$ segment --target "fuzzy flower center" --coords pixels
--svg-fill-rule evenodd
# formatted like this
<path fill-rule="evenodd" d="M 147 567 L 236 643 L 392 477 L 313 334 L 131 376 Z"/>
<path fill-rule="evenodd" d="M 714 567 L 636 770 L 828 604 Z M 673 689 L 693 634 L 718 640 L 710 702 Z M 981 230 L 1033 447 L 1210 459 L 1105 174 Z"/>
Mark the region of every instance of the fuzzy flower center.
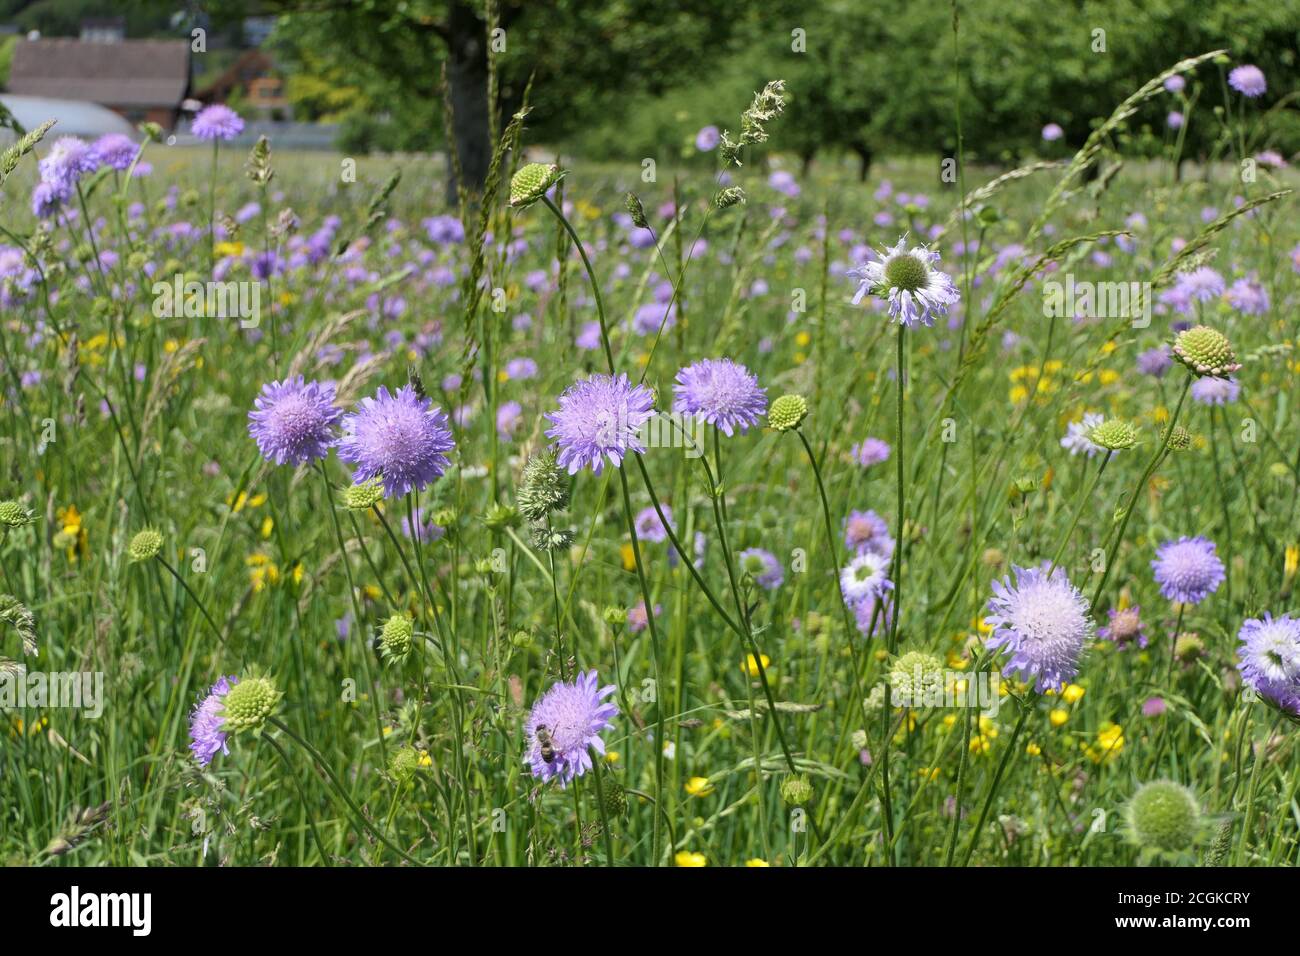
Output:
<path fill-rule="evenodd" d="M 905 253 L 893 257 L 886 265 L 884 271 L 886 285 L 890 288 L 911 292 L 916 292 L 926 287 L 928 276 L 926 265 L 915 254 Z"/>

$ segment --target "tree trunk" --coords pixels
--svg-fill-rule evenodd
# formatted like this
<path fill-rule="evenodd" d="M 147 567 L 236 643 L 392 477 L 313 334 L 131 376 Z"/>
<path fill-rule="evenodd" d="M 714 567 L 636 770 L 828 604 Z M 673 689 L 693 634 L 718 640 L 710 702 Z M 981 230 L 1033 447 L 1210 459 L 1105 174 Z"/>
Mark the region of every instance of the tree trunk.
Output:
<path fill-rule="evenodd" d="M 866 145 L 861 143 L 856 143 L 849 146 L 858 157 L 859 161 L 859 168 L 858 173 L 860 182 L 865 182 L 869 175 L 874 155 L 872 149 Z"/>
<path fill-rule="evenodd" d="M 452 0 L 448 16 L 448 49 L 447 72 L 452 113 L 452 133 L 466 187 L 472 192 L 481 192 L 489 167 L 492 148 L 489 134 L 488 89 L 488 65 L 484 22 L 477 14 L 473 6 L 461 0 Z M 455 205 L 457 197 L 455 171 L 449 157 L 448 184 L 447 190 L 448 202 Z"/>

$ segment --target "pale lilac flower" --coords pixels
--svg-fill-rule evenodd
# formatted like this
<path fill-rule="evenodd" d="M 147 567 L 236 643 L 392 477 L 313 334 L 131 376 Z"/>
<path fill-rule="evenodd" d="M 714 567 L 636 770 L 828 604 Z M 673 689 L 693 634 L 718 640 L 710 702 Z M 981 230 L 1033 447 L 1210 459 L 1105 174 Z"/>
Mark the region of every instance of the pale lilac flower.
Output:
<path fill-rule="evenodd" d="M 741 552 L 739 556 L 739 569 L 742 574 L 749 574 L 758 585 L 767 591 L 776 590 L 784 581 L 784 570 L 778 559 L 770 552 L 763 549 L 751 548 Z"/>
<path fill-rule="evenodd" d="M 720 139 L 720 132 L 717 126 L 711 125 L 706 125 L 699 130 L 695 139 L 695 145 L 697 150 L 703 152 L 711 151 L 719 145 Z"/>
<path fill-rule="evenodd" d="M 889 565 L 889 558 L 871 551 L 865 551 L 857 554 L 840 572 L 840 581 L 842 593 L 845 600 L 852 605 L 871 597 L 879 597 L 894 587 L 893 582 L 888 579 Z"/>
<path fill-rule="evenodd" d="M 1085 598 L 1069 580 L 1064 570 L 1058 567 L 1048 572 L 1048 564 L 1036 568 L 1012 567 L 1017 581 L 1013 586 L 1009 577 L 992 583 L 993 595 L 988 604 L 990 614 L 984 621 L 993 631 L 984 644 L 990 650 L 1005 648 L 1010 655 L 1002 675 L 1019 674 L 1022 680 L 1034 679 L 1036 690 L 1052 689 L 1058 691 L 1078 674 L 1078 661 L 1092 628 Z"/>
<path fill-rule="evenodd" d="M 887 299 L 889 316 L 906 327 L 933 326 L 935 316 L 946 315 L 949 307 L 959 302 L 960 294 L 949 276 L 936 268 L 940 255 L 920 245 L 907 250 L 905 235 L 892 249 L 885 249 L 883 259 L 868 262 L 860 268 L 846 271 L 845 275 L 859 280 L 859 287 L 851 302 L 858 304 L 869 292 Z"/>
<path fill-rule="evenodd" d="M 224 719 L 221 715 L 224 709 L 224 698 L 233 684 L 239 682 L 235 676 L 219 678 L 206 696 L 196 707 L 192 714 L 190 722 L 190 748 L 201 767 L 207 767 L 218 752 L 228 754 L 227 734 L 224 730 Z"/>
<path fill-rule="evenodd" d="M 674 411 L 697 416 L 718 428 L 730 438 L 737 428 L 743 433 L 759 422 L 767 410 L 768 403 L 764 388 L 760 387 L 756 376 L 744 366 L 724 357 L 720 359 L 705 359 L 679 370 L 674 387 Z"/>
<path fill-rule="evenodd" d="M 1041 134 L 1044 141 L 1053 142 L 1061 139 L 1064 134 L 1064 130 L 1059 124 L 1053 123 L 1049 123 L 1043 127 Z"/>
<path fill-rule="evenodd" d="M 1259 694 L 1292 714 L 1300 714 L 1300 622 L 1285 614 L 1275 619 L 1266 611 L 1261 619 L 1248 619 L 1242 624 L 1238 635 L 1241 645 L 1238 649 L 1239 669 L 1245 682 Z"/>
<path fill-rule="evenodd" d="M 633 385 L 625 373 L 616 377 L 597 373 L 570 386 L 559 398 L 559 409 L 544 416 L 555 425 L 545 433 L 560 447 L 556 461 L 572 475 L 585 466 L 598 476 L 607 462 L 618 468 L 628 452 L 645 452 L 638 434 L 641 428 L 654 414 L 652 392 L 642 384 Z"/>
<path fill-rule="evenodd" d="M 382 385 L 374 396 L 361 399 L 356 412 L 343 418 L 344 434 L 337 447 L 340 460 L 357 464 L 353 479 L 358 483 L 380 476 L 387 497 L 398 496 L 421 489 L 441 477 L 450 463 L 446 455 L 454 446 L 447 415 L 432 405 L 430 398 L 420 398 L 410 384 L 392 394 Z"/>
<path fill-rule="evenodd" d="M 1160 379 L 1172 365 L 1172 357 L 1168 347 L 1162 345 L 1140 352 L 1137 358 L 1137 365 L 1140 372 Z"/>
<path fill-rule="evenodd" d="M 1184 90 L 1186 83 L 1185 79 L 1182 75 L 1176 74 L 1165 79 L 1163 85 L 1167 92 L 1178 93 Z"/>
<path fill-rule="evenodd" d="M 628 610 L 627 615 L 627 625 L 630 633 L 639 633 L 645 630 L 649 623 L 645 604 L 642 600 L 638 605 Z M 662 614 L 662 605 L 655 604 L 654 609 L 655 618 Z"/>
<path fill-rule="evenodd" d="M 229 141 L 239 135 L 244 130 L 244 121 L 234 111 L 224 104 L 212 104 L 199 111 L 191 124 L 191 132 L 197 138 L 203 140 L 222 140 Z"/>
<path fill-rule="evenodd" d="M 1121 650 L 1126 650 L 1130 643 L 1136 643 L 1139 648 L 1146 648 L 1149 644 L 1140 615 L 1140 606 L 1134 605 L 1123 609 L 1111 608 L 1108 613 L 1109 619 L 1108 625 L 1098 629 L 1098 637 L 1113 642 Z"/>
<path fill-rule="evenodd" d="M 1225 567 L 1216 552 L 1214 543 L 1203 537 L 1188 538 L 1184 536 L 1175 541 L 1164 542 L 1157 550 L 1156 557 L 1151 563 L 1156 581 L 1160 586 L 1161 593 L 1169 601 L 1197 605 L 1216 590 L 1225 578 Z"/>
<path fill-rule="evenodd" d="M 889 535 L 887 522 L 873 510 L 862 511 L 852 510 L 844 522 L 844 541 L 847 548 L 856 553 L 871 551 L 887 558 L 892 556 L 895 545 L 894 539 Z"/>
<path fill-rule="evenodd" d="M 865 468 L 884 462 L 891 456 L 891 446 L 881 438 L 869 437 L 860 442 L 853 445 L 850 451 L 850 455 L 856 463 Z"/>
<path fill-rule="evenodd" d="M 639 512 L 634 521 L 637 532 L 638 539 L 656 543 L 661 543 L 668 539 L 668 529 L 653 505 Z M 661 505 L 664 516 L 671 525 L 673 518 L 671 507 Z"/>
<path fill-rule="evenodd" d="M 1195 379 L 1190 388 L 1190 393 L 1194 400 L 1206 405 L 1220 406 L 1236 401 L 1240 393 L 1240 386 L 1234 378 L 1222 378 L 1206 376 Z"/>
<path fill-rule="evenodd" d="M 92 151 L 98 163 L 119 171 L 124 171 L 129 168 L 137 153 L 137 146 L 128 135 L 117 133 L 110 133 L 102 136 L 93 143 Z"/>
<path fill-rule="evenodd" d="M 1090 458 L 1102 450 L 1099 446 L 1092 442 L 1089 436 L 1094 428 L 1102 423 L 1105 418 L 1099 413 L 1085 413 L 1081 420 L 1069 423 L 1067 427 L 1067 434 L 1060 439 L 1060 444 L 1072 455 L 1084 454 Z"/>
<path fill-rule="evenodd" d="M 301 375 L 279 382 L 271 382 L 264 385 L 248 415 L 250 436 L 254 439 L 263 457 L 279 466 L 288 463 L 298 466 L 311 463 L 326 456 L 337 440 L 334 428 L 343 412 L 334 405 L 335 387 L 332 383 L 306 382 Z"/>
<path fill-rule="evenodd" d="M 1228 73 L 1228 85 L 1250 99 L 1261 96 L 1267 89 L 1266 79 L 1262 70 L 1254 65 L 1247 64 L 1235 67 Z"/>
<path fill-rule="evenodd" d="M 1264 315 L 1270 309 L 1270 302 L 1268 294 L 1264 286 L 1252 278 L 1243 277 L 1236 280 L 1227 292 L 1227 298 L 1230 305 L 1239 312 L 1249 315 Z"/>
<path fill-rule="evenodd" d="M 603 700 L 617 691 L 614 685 L 599 686 L 597 671 L 592 670 L 578 675 L 574 683 L 556 682 L 534 705 L 525 726 L 527 750 L 524 758 L 534 776 L 544 781 L 555 779 L 564 787 L 576 777 L 584 775 L 592 767 L 591 748 L 603 756 L 606 750 L 601 733 L 612 726 L 612 719 L 619 713 L 617 705 Z M 538 737 L 539 728 L 543 728 L 552 748 L 549 761 L 543 754 L 543 746 Z"/>

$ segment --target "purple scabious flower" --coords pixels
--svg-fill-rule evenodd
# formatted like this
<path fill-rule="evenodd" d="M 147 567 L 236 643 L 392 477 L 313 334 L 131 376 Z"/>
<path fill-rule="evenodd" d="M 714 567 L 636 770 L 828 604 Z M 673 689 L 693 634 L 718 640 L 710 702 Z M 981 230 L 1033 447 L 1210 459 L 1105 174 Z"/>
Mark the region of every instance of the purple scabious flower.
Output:
<path fill-rule="evenodd" d="M 73 191 L 78 181 L 86 174 L 93 172 L 99 165 L 93 149 L 81 139 L 71 136 L 64 136 L 55 141 L 48 153 L 38 163 L 41 181 L 50 183 L 63 199 Z"/>
<path fill-rule="evenodd" d="M 202 140 L 223 140 L 228 141 L 239 135 L 244 130 L 244 121 L 235 111 L 223 104 L 212 104 L 199 111 L 192 122 L 191 131 L 194 136 Z"/>
<path fill-rule="evenodd" d="M 852 609 L 857 630 L 865 637 L 869 637 L 886 632 L 890 626 L 893 610 L 891 604 L 881 602 L 877 596 L 873 594 L 855 602 L 849 602 Z M 878 603 L 883 603 L 878 613 L 876 608 Z M 876 621 L 872 627 L 873 616 Z"/>
<path fill-rule="evenodd" d="M 637 606 L 629 609 L 627 613 L 627 625 L 630 633 L 639 633 L 645 630 L 649 622 L 644 601 L 641 601 Z M 657 618 L 662 612 L 662 606 L 657 604 L 654 607 L 654 614 Z"/>
<path fill-rule="evenodd" d="M 430 398 L 420 398 L 410 384 L 391 394 L 382 385 L 374 397 L 365 398 L 358 404 L 356 412 L 345 417 L 342 422 L 344 434 L 338 444 L 339 459 L 358 465 L 353 480 L 359 484 L 377 476 L 383 480 L 386 498 L 420 490 L 440 477 L 450 464 L 445 453 L 455 448 L 446 413 L 432 405 Z"/>
<path fill-rule="evenodd" d="M 1090 458 L 1099 452 L 1102 448 L 1091 441 L 1089 436 L 1094 428 L 1101 424 L 1105 418 L 1099 413 L 1085 413 L 1079 421 L 1069 423 L 1067 427 L 1067 434 L 1060 439 L 1060 444 L 1072 455 L 1084 454 Z"/>
<path fill-rule="evenodd" d="M 1238 635 L 1242 645 L 1238 648 L 1239 666 L 1244 681 L 1258 693 L 1290 713 L 1300 714 L 1300 622 L 1285 614 L 1275 619 L 1267 611 L 1261 619 L 1249 619 L 1243 622 Z"/>
<path fill-rule="evenodd" d="M 1042 128 L 1041 135 L 1043 140 L 1049 142 L 1060 140 L 1064 134 L 1063 128 L 1058 123 L 1048 123 Z"/>
<path fill-rule="evenodd" d="M 1168 92 L 1175 93 L 1182 92 L 1186 84 L 1185 78 L 1181 75 L 1176 74 L 1165 79 L 1163 86 Z"/>
<path fill-rule="evenodd" d="M 656 543 L 661 543 L 668 539 L 668 529 L 653 505 L 639 512 L 635 519 L 635 523 L 638 539 Z M 672 509 L 667 506 L 662 506 L 663 515 L 671 525 L 673 519 Z"/>
<path fill-rule="evenodd" d="M 224 719 L 221 714 L 224 707 L 223 700 L 233 684 L 238 682 L 236 676 L 218 678 L 207 695 L 196 707 L 191 717 L 190 725 L 191 749 L 200 766 L 207 767 L 218 752 L 228 755 L 227 735 L 224 729 Z"/>
<path fill-rule="evenodd" d="M 739 570 L 750 575 L 759 586 L 766 590 L 771 591 L 781 586 L 784 581 L 784 569 L 775 555 L 765 549 L 751 548 L 739 553 Z"/>
<path fill-rule="evenodd" d="M 523 410 L 521 404 L 515 401 L 506 401 L 499 406 L 496 417 L 496 427 L 499 438 L 503 441 L 510 441 L 521 422 Z"/>
<path fill-rule="evenodd" d="M 1169 601 L 1197 605 L 1215 591 L 1225 578 L 1224 565 L 1217 555 L 1215 543 L 1201 536 L 1191 538 L 1184 536 L 1175 541 L 1164 542 L 1156 551 L 1156 558 L 1150 563 L 1162 594 Z"/>
<path fill-rule="evenodd" d="M 130 166 L 137 152 L 137 146 L 129 136 L 119 133 L 108 133 L 96 140 L 91 149 L 98 163 L 119 171 L 126 171 Z"/>
<path fill-rule="evenodd" d="M 1092 629 L 1085 598 L 1069 580 L 1064 570 L 1058 567 L 1048 572 L 1048 564 L 1038 567 L 1030 568 L 1012 567 L 1017 581 L 1013 586 L 1010 577 L 992 583 L 993 594 L 988 603 L 990 613 L 984 623 L 993 630 L 984 645 L 991 650 L 1005 648 L 1011 654 L 1002 672 L 1007 677 L 1017 672 L 1023 680 L 1035 679 L 1035 690 L 1059 690 L 1077 675 L 1079 658 Z"/>
<path fill-rule="evenodd" d="M 698 415 L 730 437 L 738 427 L 743 434 L 767 412 L 768 402 L 764 388 L 760 387 L 756 376 L 744 366 L 725 358 L 721 359 L 705 359 L 679 370 L 674 387 L 674 412 Z"/>
<path fill-rule="evenodd" d="M 1121 650 L 1125 650 L 1133 642 L 1140 648 L 1147 648 L 1149 641 L 1144 632 L 1144 627 L 1140 617 L 1140 606 L 1134 605 L 1123 609 L 1111 608 L 1108 613 L 1109 620 L 1108 625 L 1098 629 L 1098 637 L 1112 642 Z"/>
<path fill-rule="evenodd" d="M 840 572 L 840 581 L 843 598 L 851 606 L 869 598 L 875 598 L 892 589 L 894 585 L 888 578 L 889 566 L 889 558 L 873 551 L 862 551 L 853 557 L 850 561 Z"/>
<path fill-rule="evenodd" d="M 1240 386 L 1234 378 L 1221 378 L 1210 376 L 1195 379 L 1190 388 L 1190 393 L 1193 399 L 1205 405 L 1216 405 L 1220 406 L 1236 401 L 1240 393 Z"/>
<path fill-rule="evenodd" d="M 935 268 L 940 260 L 939 254 L 921 246 L 906 248 L 907 237 L 903 236 L 893 249 L 885 249 L 881 260 L 867 262 L 862 268 L 847 271 L 845 275 L 861 280 L 852 302 L 857 305 L 869 292 L 887 298 L 887 306 L 890 318 L 907 327 L 934 326 L 934 316 L 946 315 L 948 308 L 959 301 L 960 294 L 949 275 Z"/>
<path fill-rule="evenodd" d="M 861 442 L 853 444 L 850 454 L 854 461 L 862 467 L 866 468 L 884 462 L 891 456 L 891 446 L 883 440 L 873 437 L 868 437 Z"/>
<path fill-rule="evenodd" d="M 1172 365 L 1172 357 L 1169 350 L 1166 346 L 1158 346 L 1139 353 L 1137 360 L 1137 365 L 1140 372 L 1160 379 Z"/>
<path fill-rule="evenodd" d="M 1228 75 L 1228 85 L 1248 98 L 1255 98 L 1261 96 L 1267 89 L 1266 79 L 1262 70 L 1254 65 L 1247 64 L 1233 68 Z"/>
<path fill-rule="evenodd" d="M 1185 273 L 1180 274 L 1177 281 L 1178 285 L 1182 286 L 1190 298 L 1203 302 L 1209 302 L 1223 295 L 1225 288 L 1225 283 L 1222 275 L 1215 270 L 1207 266 L 1202 266 Z"/>
<path fill-rule="evenodd" d="M 48 219 L 56 213 L 64 201 L 68 198 L 67 193 L 62 190 L 54 183 L 41 181 L 34 188 L 31 195 L 31 207 L 33 215 L 39 219 Z"/>
<path fill-rule="evenodd" d="M 525 726 L 528 747 L 524 759 L 530 766 L 533 776 L 544 781 L 558 778 L 562 787 L 593 767 L 589 751 L 592 747 L 602 756 L 605 752 L 605 744 L 599 734 L 612 725 L 612 718 L 620 712 L 615 704 L 601 701 L 616 691 L 615 685 L 598 686 L 597 671 L 578 674 L 574 683 L 556 682 L 534 705 Z M 539 728 L 549 740 L 552 751 L 548 760 L 542 755 L 543 746 L 538 737 Z"/>
<path fill-rule="evenodd" d="M 544 416 L 555 425 L 545 433 L 559 448 L 557 463 L 571 474 L 587 466 L 598 476 L 607 461 L 617 468 L 629 451 L 644 452 L 645 447 L 638 437 L 639 430 L 654 414 L 652 392 L 642 384 L 633 385 L 625 373 L 616 377 L 598 373 L 570 385 L 559 398 L 559 409 Z"/>
<path fill-rule="evenodd" d="M 889 535 L 887 522 L 873 510 L 862 511 L 852 510 L 844 522 L 844 541 L 847 548 L 856 553 L 870 551 L 887 558 L 892 556 L 895 544 L 894 539 Z"/>
<path fill-rule="evenodd" d="M 713 125 L 706 125 L 699 130 L 695 138 L 695 145 L 697 150 L 703 152 L 711 151 L 719 145 L 720 141 L 720 133 L 718 127 Z"/>
<path fill-rule="evenodd" d="M 443 245 L 463 243 L 465 235 L 463 224 L 457 216 L 443 215 L 424 219 L 422 224 L 430 241 Z"/>
<path fill-rule="evenodd" d="M 278 465 L 290 463 L 296 466 L 311 463 L 324 457 L 337 440 L 333 429 L 343 412 L 334 405 L 335 387 L 332 383 L 304 382 L 302 375 L 282 381 L 266 383 L 254 402 L 254 407 L 249 413 L 249 432 L 264 458 Z"/>
<path fill-rule="evenodd" d="M 1227 292 L 1227 298 L 1230 305 L 1239 312 L 1248 315 L 1264 315 L 1269 311 L 1270 303 L 1268 294 L 1264 286 L 1253 278 L 1242 277 L 1236 280 Z"/>

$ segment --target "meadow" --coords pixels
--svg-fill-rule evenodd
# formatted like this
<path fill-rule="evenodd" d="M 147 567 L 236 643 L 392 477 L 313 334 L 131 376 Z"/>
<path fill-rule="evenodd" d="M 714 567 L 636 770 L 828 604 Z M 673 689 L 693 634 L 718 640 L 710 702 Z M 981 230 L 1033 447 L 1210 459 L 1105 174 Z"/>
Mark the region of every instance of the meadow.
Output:
<path fill-rule="evenodd" d="M 806 175 L 782 149 L 782 88 L 737 104 L 730 138 L 701 137 L 718 164 L 586 164 L 528 163 L 528 121 L 506 117 L 484 196 L 449 209 L 442 161 L 235 150 L 215 131 L 211 148 L 78 149 L 53 129 L 8 154 L 0 236 L 2 672 L 26 696 L 0 698 L 0 860 L 12 865 L 908 866 L 1294 865 L 1300 852 L 1300 624 L 1290 618 L 1300 554 L 1297 319 L 1300 253 L 1292 167 L 1268 154 L 1268 118 L 1223 78 L 1234 65 L 1202 56 L 1155 75 L 1136 101 L 1196 103 L 1197 121 L 1224 125 L 1219 151 L 1175 175 L 1176 136 L 1157 160 L 1122 161 L 1123 106 L 1075 150 L 1010 171 L 927 157 L 881 160 L 863 184 L 851 166 L 818 162 Z M 229 283 L 231 314 L 213 316 L 209 282 Z"/>

